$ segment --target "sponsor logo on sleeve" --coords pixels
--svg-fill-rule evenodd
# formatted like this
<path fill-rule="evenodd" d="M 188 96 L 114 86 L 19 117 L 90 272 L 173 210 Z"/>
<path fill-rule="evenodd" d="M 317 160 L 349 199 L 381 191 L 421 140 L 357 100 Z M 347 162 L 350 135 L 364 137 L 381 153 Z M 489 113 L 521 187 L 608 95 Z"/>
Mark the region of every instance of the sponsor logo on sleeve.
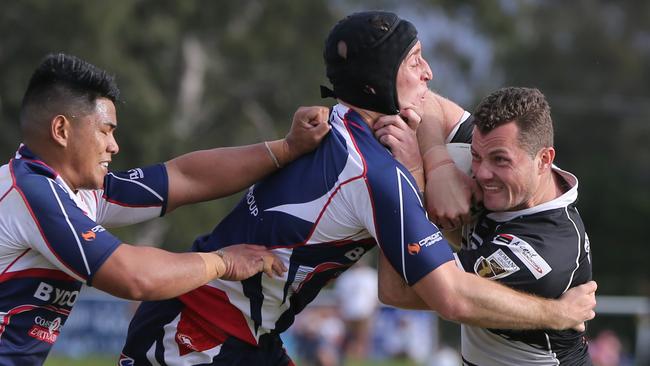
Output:
<path fill-rule="evenodd" d="M 96 239 L 96 234 L 105 231 L 105 229 L 100 225 L 98 225 L 85 232 L 81 232 L 81 236 L 86 242 L 92 241 Z"/>
<path fill-rule="evenodd" d="M 496 236 L 493 240 L 494 243 L 500 245 L 506 245 L 521 261 L 530 271 L 537 280 L 548 274 L 552 269 L 542 256 L 539 255 L 532 246 L 523 240 L 513 235 L 501 234 Z"/>
<path fill-rule="evenodd" d="M 433 234 L 424 238 L 417 243 L 409 243 L 407 246 L 407 250 L 410 255 L 415 255 L 419 254 L 419 253 L 422 248 L 426 248 L 442 240 L 443 237 L 441 232 L 437 232 Z"/>
<path fill-rule="evenodd" d="M 500 249 L 495 252 L 486 258 L 481 256 L 474 264 L 474 270 L 477 275 L 484 278 L 494 280 L 506 277 L 520 270 L 520 268 Z"/>
<path fill-rule="evenodd" d="M 144 174 L 142 170 L 143 169 L 138 168 L 129 170 L 128 169 L 129 179 L 134 180 L 140 179 L 144 177 Z"/>
<path fill-rule="evenodd" d="M 420 249 L 420 245 L 417 243 L 409 243 L 407 247 L 408 253 L 411 255 L 415 255 L 419 253 L 421 248 Z"/>

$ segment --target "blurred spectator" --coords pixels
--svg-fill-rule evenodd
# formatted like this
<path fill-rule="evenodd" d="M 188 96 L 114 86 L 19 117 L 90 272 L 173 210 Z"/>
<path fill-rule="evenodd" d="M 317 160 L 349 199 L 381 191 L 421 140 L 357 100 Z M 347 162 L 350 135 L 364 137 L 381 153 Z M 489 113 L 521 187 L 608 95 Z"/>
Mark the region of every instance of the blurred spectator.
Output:
<path fill-rule="evenodd" d="M 342 357 L 341 350 L 342 350 L 344 334 L 344 327 L 343 323 L 339 317 L 336 308 L 323 306 L 319 307 L 307 308 L 297 317 L 293 328 L 296 346 L 301 365 L 320 366 L 338 366 Z"/>
<path fill-rule="evenodd" d="M 589 352 L 594 366 L 619 366 L 628 365 L 629 361 L 622 354 L 623 348 L 620 340 L 616 333 L 610 330 L 604 330 L 597 334 L 596 338 L 589 342 Z"/>
<path fill-rule="evenodd" d="M 335 292 L 340 304 L 339 312 L 345 325 L 345 335 L 343 347 L 345 356 L 357 360 L 367 358 L 369 350 L 371 329 L 378 305 L 377 271 L 368 265 L 367 257 L 363 257 L 354 266 L 340 276 L 335 285 Z"/>

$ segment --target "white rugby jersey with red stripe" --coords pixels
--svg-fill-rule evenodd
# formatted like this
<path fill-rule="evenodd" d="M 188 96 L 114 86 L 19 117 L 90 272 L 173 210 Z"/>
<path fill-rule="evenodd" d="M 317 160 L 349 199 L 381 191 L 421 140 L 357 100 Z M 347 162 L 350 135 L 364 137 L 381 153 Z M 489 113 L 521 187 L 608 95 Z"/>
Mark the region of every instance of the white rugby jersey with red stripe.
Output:
<path fill-rule="evenodd" d="M 0 168 L 0 365 L 41 365 L 56 340 L 77 298 L 82 282 L 91 285 L 93 276 L 121 242 L 104 228 L 146 220 L 164 213 L 167 196 L 167 174 L 163 164 L 121 173 L 110 173 L 105 177 L 103 190 L 80 190 L 74 193 L 59 175 L 36 156 L 22 144 L 14 158 Z"/>
<path fill-rule="evenodd" d="M 452 252 L 439 230 L 427 218 L 412 176 L 375 138 L 372 130 L 356 112 L 342 105 L 336 105 L 330 116 L 332 131 L 315 151 L 306 155 L 250 188 L 236 207 L 210 234 L 196 240 L 193 250 L 205 252 L 240 243 L 250 243 L 268 246 L 281 259 L 289 270 L 280 278 L 271 278 L 260 274 L 241 282 L 215 280 L 180 297 L 182 307 L 169 302 L 144 304 L 131 323 L 122 360 L 139 364 L 139 355 L 145 354 L 150 364 L 210 364 L 219 352 L 225 334 L 255 345 L 263 334 L 279 334 L 291 326 L 295 315 L 311 302 L 325 285 L 355 263 L 363 254 L 378 244 L 398 273 L 411 285 L 442 264 L 453 259 Z M 166 312 L 175 313 L 166 318 L 159 315 Z"/>

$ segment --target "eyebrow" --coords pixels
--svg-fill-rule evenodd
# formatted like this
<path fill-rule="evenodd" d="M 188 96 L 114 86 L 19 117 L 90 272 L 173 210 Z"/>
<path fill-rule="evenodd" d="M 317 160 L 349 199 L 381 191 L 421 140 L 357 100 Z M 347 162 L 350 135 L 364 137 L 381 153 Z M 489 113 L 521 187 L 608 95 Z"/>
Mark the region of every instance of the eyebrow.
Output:
<path fill-rule="evenodd" d="M 116 129 L 117 128 L 117 124 L 115 122 L 111 121 L 103 121 L 102 123 L 103 125 L 107 125 L 111 127 L 112 129 Z"/>

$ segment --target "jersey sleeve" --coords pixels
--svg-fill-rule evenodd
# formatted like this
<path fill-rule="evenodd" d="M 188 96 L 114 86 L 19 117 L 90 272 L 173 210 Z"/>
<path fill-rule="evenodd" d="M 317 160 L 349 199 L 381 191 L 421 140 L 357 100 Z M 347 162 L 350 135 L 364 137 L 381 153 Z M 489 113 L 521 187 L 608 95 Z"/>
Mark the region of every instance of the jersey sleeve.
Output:
<path fill-rule="evenodd" d="M 474 125 L 474 117 L 468 112 L 464 112 L 464 113 L 460 120 L 452 130 L 450 134 L 445 141 L 448 143 L 463 143 L 470 144 L 472 140 L 472 133 Z"/>
<path fill-rule="evenodd" d="M 366 211 L 357 211 L 357 215 L 364 218 L 364 223 L 369 232 L 374 236 L 390 263 L 409 285 L 412 285 L 439 266 L 453 259 L 451 249 L 442 234 L 434 224 L 429 221 L 419 197 L 415 183 L 411 175 L 404 169 L 397 165 L 392 164 L 389 168 L 376 170 L 368 174 L 367 184 L 370 195 L 367 209 L 361 205 L 357 205 L 357 210 L 361 209 Z"/>
<path fill-rule="evenodd" d="M 103 191 L 99 191 L 97 214 L 97 222 L 110 227 L 122 226 L 136 223 L 164 215 L 166 209 L 168 194 L 168 178 L 165 164 L 157 164 L 148 167 L 132 169 L 125 172 L 110 172 L 105 178 Z"/>
<path fill-rule="evenodd" d="M 91 219 L 78 207 L 65 190 L 52 179 L 42 176 L 27 178 L 19 183 L 20 191 L 32 222 L 21 223 L 21 229 L 16 231 L 24 242 L 47 258 L 54 265 L 74 278 L 90 285 L 92 278 L 104 262 L 120 244 L 120 240 L 115 237 Z M 30 221 L 28 217 L 22 221 Z"/>
<path fill-rule="evenodd" d="M 510 287 L 546 297 L 558 297 L 565 285 L 565 282 L 555 284 L 556 276 L 549 275 L 553 269 L 551 265 L 552 261 L 545 252 L 545 244 L 540 238 L 503 227 L 492 238 L 487 238 L 478 248 L 472 249 L 464 248 L 455 254 L 457 261 L 466 272 L 471 272 L 481 277 L 492 280 L 496 280 Z"/>

